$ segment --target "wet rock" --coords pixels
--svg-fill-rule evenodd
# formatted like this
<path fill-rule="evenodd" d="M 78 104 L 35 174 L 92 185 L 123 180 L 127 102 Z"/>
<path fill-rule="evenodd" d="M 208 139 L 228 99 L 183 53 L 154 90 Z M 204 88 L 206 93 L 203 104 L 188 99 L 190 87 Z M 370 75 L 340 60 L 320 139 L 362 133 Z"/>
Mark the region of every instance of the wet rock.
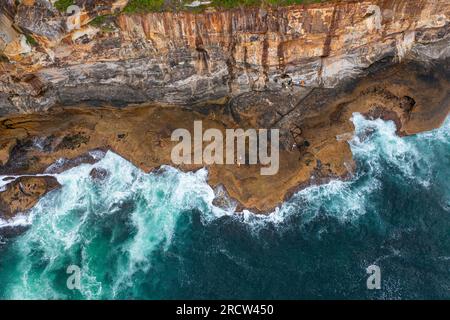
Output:
<path fill-rule="evenodd" d="M 24 176 L 16 179 L 7 185 L 5 190 L 0 193 L 0 218 L 5 219 L 9 219 L 19 212 L 24 213 L 35 205 L 41 197 L 60 186 L 55 177 L 47 176 Z"/>
<path fill-rule="evenodd" d="M 108 178 L 110 174 L 111 173 L 107 170 L 103 168 L 99 167 L 96 167 L 92 169 L 89 174 L 92 179 L 97 182 L 101 182 Z"/>
<path fill-rule="evenodd" d="M 218 185 L 214 190 L 215 197 L 213 200 L 213 205 L 222 209 L 229 212 L 234 212 L 234 211 L 237 207 L 237 202 L 230 198 L 230 197 L 226 190 L 222 185 Z"/>
<path fill-rule="evenodd" d="M 400 106 L 405 112 L 409 114 L 413 109 L 416 103 L 414 99 L 413 98 L 408 96 L 404 96 L 401 100 L 400 102 Z"/>
<path fill-rule="evenodd" d="M 90 164 L 94 164 L 103 158 L 105 154 L 105 151 L 97 149 L 89 152 L 76 157 L 70 159 L 64 158 L 60 158 L 53 163 L 45 169 L 45 174 L 57 174 L 65 171 L 85 163 Z"/>
<path fill-rule="evenodd" d="M 374 106 L 373 108 L 366 113 L 365 114 L 366 117 L 372 120 L 379 119 L 381 119 L 385 121 L 392 121 L 396 124 L 397 132 L 398 134 L 399 132 L 398 130 L 402 127 L 400 119 L 398 114 L 397 113 L 382 106 Z"/>
<path fill-rule="evenodd" d="M 58 159 L 74 159 L 95 149 L 111 150 L 131 162 L 145 172 L 155 170 L 163 165 L 174 165 L 171 159 L 171 149 L 176 143 L 170 140 L 170 134 L 177 128 L 185 128 L 192 133 L 194 121 L 203 120 L 203 128 L 216 128 L 224 132 L 228 128 L 254 128 L 275 127 L 280 129 L 280 142 L 291 140 L 295 143 L 293 136 L 297 136 L 301 148 L 281 149 L 279 170 L 275 176 L 262 176 L 259 165 L 208 165 L 208 183 L 213 187 L 223 185 L 230 197 L 223 197 L 219 191 L 215 204 L 224 208 L 230 207 L 229 198 L 236 199 L 241 208 L 246 208 L 254 212 L 270 212 L 296 190 L 312 183 L 322 183 L 327 180 L 348 177 L 355 167 L 350 147 L 347 142 L 355 128 L 350 120 L 355 112 L 374 118 L 395 119 L 397 127 L 408 135 L 438 127 L 445 119 L 449 109 L 448 98 L 449 78 L 448 73 L 449 60 L 437 65 L 429 66 L 419 63 L 408 62 L 377 69 L 370 76 L 355 79 L 353 85 L 334 88 L 304 89 L 298 96 L 285 94 L 288 90 L 244 93 L 231 101 L 227 107 L 207 108 L 145 105 L 119 109 L 104 106 L 91 111 L 84 106 L 55 109 L 44 114 L 36 113 L 5 118 L 0 124 L 0 146 L 5 150 L 3 158 L 8 160 L 6 165 L 0 166 L 0 172 L 4 175 L 20 173 L 34 174 L 42 172 Z M 416 102 L 410 117 L 405 111 L 404 97 L 410 97 Z M 192 171 L 202 168 L 205 164 L 187 165 L 177 165 L 180 170 Z M 49 137 L 55 135 L 48 150 L 44 139 L 37 139 L 33 137 Z M 75 135 L 80 133 L 89 139 L 81 142 Z M 64 137 L 68 137 L 63 144 L 64 148 L 53 148 L 63 141 Z M 419 75 L 432 74 L 432 78 Z M 62 170 L 64 164 L 55 169 Z M 8 157 L 7 150 L 11 150 Z"/>
<path fill-rule="evenodd" d="M 362 132 L 358 135 L 358 137 L 360 140 L 361 141 L 365 141 L 371 138 L 376 131 L 376 129 L 372 127 L 368 127 Z"/>
<path fill-rule="evenodd" d="M 12 239 L 22 234 L 29 229 L 29 226 L 25 225 L 15 225 L 13 226 L 5 226 L 0 228 L 0 248 Z"/>

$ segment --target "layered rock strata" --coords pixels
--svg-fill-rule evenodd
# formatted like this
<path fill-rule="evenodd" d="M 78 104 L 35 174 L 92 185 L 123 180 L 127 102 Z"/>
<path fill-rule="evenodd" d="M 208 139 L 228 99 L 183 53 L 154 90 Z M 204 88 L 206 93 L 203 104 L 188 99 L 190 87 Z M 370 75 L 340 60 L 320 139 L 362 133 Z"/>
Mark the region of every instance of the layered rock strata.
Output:
<path fill-rule="evenodd" d="M 210 10 L 204 13 L 174 12 L 135 14 L 119 13 L 128 1 L 75 1 L 81 10 L 73 16 L 62 15 L 48 0 L 1 1 L 0 24 L 0 151 L 0 175 L 54 173 L 55 164 L 64 163 L 66 168 L 80 163 L 98 161 L 91 153 L 113 150 L 147 172 L 166 164 L 171 165 L 170 152 L 174 144 L 170 139 L 171 132 L 178 128 L 192 129 L 194 120 L 203 120 L 204 128 L 278 128 L 281 134 L 280 170 L 276 176 L 260 176 L 260 165 L 213 165 L 209 167 L 209 183 L 219 191 L 222 200 L 224 191 L 238 203 L 238 209 L 248 208 L 256 212 L 269 212 L 296 190 L 305 186 L 351 175 L 355 168 L 348 143 L 354 129 L 350 119 L 354 112 L 394 121 L 400 135 L 408 135 L 438 127 L 447 116 L 450 105 L 450 3 L 446 1 L 395 0 L 339 1 L 304 6 L 247 8 L 224 11 Z M 28 205 L 7 207 L 8 201 L 3 200 L 4 211 L 10 216 L 35 204 L 35 200 L 25 201 Z M 15 181 L 1 195 L 5 200 L 6 191 L 16 194 L 21 181 Z M 53 188 L 38 188 L 34 195 L 41 196 Z M 184 170 L 195 170 L 203 165 L 180 166 Z"/>

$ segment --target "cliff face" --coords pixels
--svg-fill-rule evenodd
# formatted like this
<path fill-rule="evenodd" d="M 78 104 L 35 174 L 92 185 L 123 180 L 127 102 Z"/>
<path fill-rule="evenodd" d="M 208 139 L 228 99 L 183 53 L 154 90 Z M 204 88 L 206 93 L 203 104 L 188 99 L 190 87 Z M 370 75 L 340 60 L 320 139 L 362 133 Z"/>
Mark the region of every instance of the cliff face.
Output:
<path fill-rule="evenodd" d="M 400 0 L 345 1 L 313 5 L 272 8 L 251 8 L 209 12 L 198 14 L 183 12 L 176 13 L 116 14 L 102 18 L 101 23 L 88 23 L 96 17 L 120 11 L 126 4 L 127 0 L 75 1 L 82 10 L 69 17 L 59 13 L 48 0 L 22 0 L 18 6 L 14 0 L 1 0 L 0 23 L 0 48 L 3 57 L 0 63 L 0 116 L 44 110 L 58 104 L 72 104 L 84 101 L 127 103 L 149 102 L 185 105 L 235 97 L 247 92 L 274 90 L 294 96 L 304 93 L 306 88 L 322 87 L 331 88 L 338 86 L 346 80 L 362 74 L 369 67 L 380 61 L 412 60 L 426 62 L 450 57 L 450 1 Z"/>
<path fill-rule="evenodd" d="M 212 165 L 208 167 L 209 182 L 219 194 L 225 192 L 239 204 L 238 208 L 249 208 L 256 212 L 269 212 L 296 190 L 307 185 L 349 176 L 355 167 L 348 142 L 354 130 L 350 118 L 356 111 L 372 118 L 381 118 L 395 121 L 399 134 L 406 135 L 438 127 L 450 111 L 450 1 L 397 0 L 343 1 L 304 6 L 236 9 L 221 12 L 210 10 L 202 14 L 182 13 L 120 14 L 127 0 L 77 0 L 80 11 L 71 16 L 64 16 L 47 0 L 0 0 L 0 175 L 50 173 L 55 164 L 63 161 L 63 168 L 99 159 L 90 155 L 93 150 L 113 150 L 147 172 L 166 164 L 172 165 L 170 154 L 174 143 L 169 137 L 176 128 L 192 129 L 194 120 L 202 120 L 205 128 L 278 128 L 280 133 L 280 169 L 276 176 L 261 176 L 260 165 Z M 49 182 L 32 180 L 29 185 L 36 193 L 24 192 L 24 181 L 9 183 L 0 194 L 0 210 L 11 216 L 32 206 L 38 198 L 56 186 Z M 147 101 L 151 106 L 120 108 L 114 107 Z M 41 112 L 57 105 L 77 105 L 45 113 Z M 194 170 L 204 165 L 180 166 L 184 170 Z M 87 107 L 93 104 L 106 106 L 94 109 Z"/>

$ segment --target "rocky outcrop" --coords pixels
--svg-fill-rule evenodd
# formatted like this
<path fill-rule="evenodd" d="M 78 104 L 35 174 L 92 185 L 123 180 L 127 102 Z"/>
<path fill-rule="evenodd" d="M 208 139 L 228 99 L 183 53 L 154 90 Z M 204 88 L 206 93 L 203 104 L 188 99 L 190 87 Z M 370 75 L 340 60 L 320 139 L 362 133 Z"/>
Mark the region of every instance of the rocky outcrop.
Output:
<path fill-rule="evenodd" d="M 446 1 L 404 0 L 338 1 L 304 6 L 249 8 L 221 11 L 209 10 L 205 13 L 173 12 L 138 14 L 117 14 L 128 2 L 123 0 L 74 1 L 82 9 L 71 16 L 58 12 L 48 0 L 27 0 L 21 1 L 1 0 L 3 4 L 0 15 L 1 33 L 0 48 L 4 57 L 0 65 L 0 115 L 45 110 L 57 104 L 73 104 L 81 101 L 120 104 L 147 102 L 181 105 L 189 105 L 233 98 L 248 92 L 273 90 L 296 94 L 306 88 L 333 88 L 364 73 L 366 69 L 378 62 L 409 60 L 428 62 L 450 57 L 450 3 Z M 23 35 L 33 38 L 36 44 L 31 47 Z M 104 15 L 100 23 L 90 23 L 98 15 Z"/>
<path fill-rule="evenodd" d="M 174 12 L 135 14 L 120 14 L 127 0 L 75 1 L 81 10 L 70 16 L 61 13 L 47 0 L 0 1 L 4 3 L 0 16 L 0 174 L 53 174 L 84 162 L 94 163 L 105 150 L 113 150 L 147 172 L 166 164 L 172 165 L 170 151 L 174 144 L 170 139 L 171 132 L 178 128 L 192 129 L 194 120 L 203 120 L 204 129 L 215 128 L 223 131 L 227 128 L 280 128 L 280 169 L 276 176 L 260 176 L 260 165 L 209 165 L 209 182 L 217 192 L 216 204 L 223 207 L 249 208 L 256 212 L 269 212 L 293 192 L 312 183 L 322 183 L 330 179 L 348 177 L 355 168 L 348 142 L 354 130 L 350 117 L 356 111 L 371 117 L 395 121 L 399 135 L 408 135 L 438 127 L 446 117 L 450 108 L 450 3 L 446 1 L 402 0 L 338 1 L 303 6 L 242 8 L 224 11 L 208 10 L 204 13 Z M 98 184 L 107 178 L 107 173 L 95 170 L 90 177 Z M 0 197 L 18 190 L 17 184 L 10 183 Z M 196 170 L 204 165 L 179 166 L 183 170 Z M 9 216 L 18 210 L 8 209 L 3 199 L 4 210 Z M 34 205 L 37 198 L 32 198 L 21 209 Z M 143 106 L 119 107 L 146 102 Z"/>
<path fill-rule="evenodd" d="M 207 165 L 209 175 L 208 182 L 216 191 L 217 198 L 213 203 L 224 208 L 250 209 L 254 212 L 270 212 L 298 189 L 309 185 L 323 183 L 332 179 L 350 177 L 355 168 L 348 140 L 352 138 L 354 128 L 350 119 L 355 111 L 371 117 L 395 121 L 399 135 L 408 135 L 438 127 L 444 120 L 450 109 L 450 58 L 437 66 L 412 63 L 373 67 L 367 76 L 339 89 L 333 88 L 310 89 L 299 95 L 289 97 L 268 92 L 258 93 L 252 92 L 241 95 L 225 107 L 221 105 L 210 105 L 191 110 L 177 106 L 144 106 L 121 108 L 106 107 L 90 108 L 82 106 L 55 109 L 51 112 L 12 116 L 0 122 L 0 158 L 3 162 L 0 168 L 0 175 L 17 174 L 49 174 L 61 172 L 81 163 L 93 163 L 102 158 L 105 150 L 112 150 L 130 161 L 145 172 L 153 171 L 165 164 L 177 167 L 185 171 L 198 169 Z M 195 120 L 202 120 L 203 130 L 212 128 L 221 130 L 224 136 L 226 128 L 280 128 L 279 172 L 272 176 L 261 176 L 261 164 L 224 165 L 212 164 L 177 165 L 172 162 L 171 151 L 177 142 L 171 141 L 171 133 L 178 128 L 185 128 L 192 133 Z M 92 179 L 96 184 L 108 180 L 108 173 L 98 168 L 90 173 Z M 203 149 L 210 143 L 205 142 Z"/>
<path fill-rule="evenodd" d="M 59 184 L 55 178 L 50 176 L 31 177 L 26 176 L 13 179 L 13 180 L 4 191 L 0 192 L 0 218 L 4 219 L 8 219 L 20 212 L 25 212 L 36 204 L 40 198 L 42 196 L 54 189 L 59 187 Z"/>

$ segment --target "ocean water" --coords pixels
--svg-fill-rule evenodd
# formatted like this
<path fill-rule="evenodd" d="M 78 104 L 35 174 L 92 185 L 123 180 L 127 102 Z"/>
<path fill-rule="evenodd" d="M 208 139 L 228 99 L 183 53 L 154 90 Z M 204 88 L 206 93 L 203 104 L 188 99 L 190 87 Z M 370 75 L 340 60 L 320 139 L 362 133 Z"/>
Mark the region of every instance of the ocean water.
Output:
<path fill-rule="evenodd" d="M 217 208 L 212 204 L 214 193 L 207 183 L 207 171 L 203 169 L 193 173 L 184 173 L 170 167 L 164 167 L 156 173 L 146 174 L 112 152 L 107 152 L 103 159 L 94 165 L 84 164 L 56 176 L 63 187 L 48 194 L 25 216 L 19 216 L 13 221 L 0 221 L 0 299 L 217 299 L 221 298 L 286 299 L 385 299 L 450 298 L 450 119 L 440 129 L 404 138 L 396 137 L 394 123 L 380 120 L 370 121 L 357 114 L 352 117 L 357 130 L 350 145 L 359 169 L 349 181 L 333 181 L 325 185 L 310 187 L 299 192 L 269 216 L 260 216 L 247 212 L 237 214 Z M 381 269 L 381 290 L 368 290 L 366 268 L 374 263 Z M 80 271 L 80 289 L 70 290 L 67 285 L 68 266 L 78 266 Z M 104 181 L 94 181 L 89 174 L 93 167 L 106 169 L 110 173 Z M 20 233 L 2 232 L 20 227 L 26 231 Z"/>

